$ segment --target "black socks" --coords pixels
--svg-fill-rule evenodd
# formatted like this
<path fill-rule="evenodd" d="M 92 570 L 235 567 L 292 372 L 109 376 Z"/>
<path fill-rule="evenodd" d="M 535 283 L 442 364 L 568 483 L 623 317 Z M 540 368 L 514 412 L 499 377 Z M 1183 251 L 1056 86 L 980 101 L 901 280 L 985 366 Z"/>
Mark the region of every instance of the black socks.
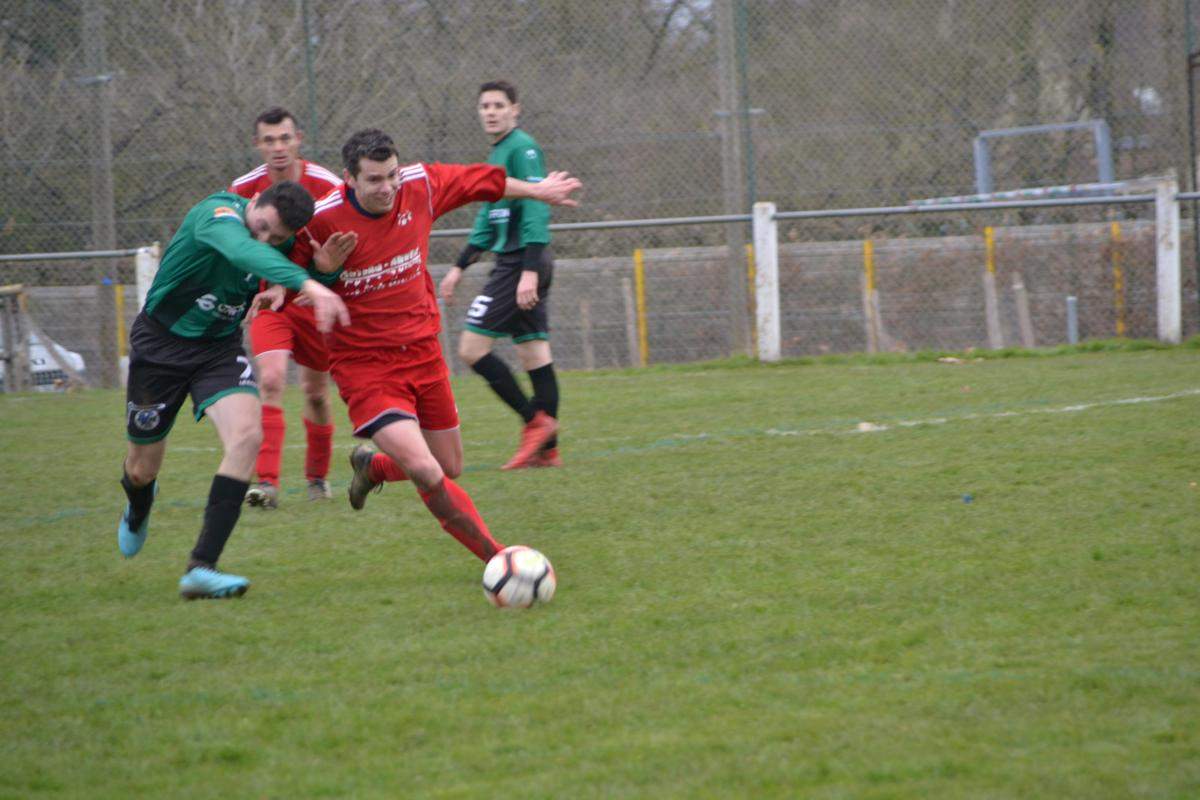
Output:
<path fill-rule="evenodd" d="M 514 376 L 504 361 L 493 354 L 489 353 L 473 363 L 472 369 L 487 381 L 492 390 L 527 422 L 532 419 L 537 409 L 518 385 Z"/>
<path fill-rule="evenodd" d="M 127 496 L 130 505 L 129 524 L 131 531 L 137 532 L 151 509 L 154 499 L 155 480 L 142 487 L 134 487 L 127 473 L 123 472 L 123 476 L 120 482 Z"/>
<path fill-rule="evenodd" d="M 533 388 L 534 397 L 533 404 L 537 409 L 544 411 L 550 416 L 557 419 L 558 415 L 559 393 L 554 367 L 552 362 L 528 372 Z M 543 449 L 552 449 L 558 444 L 555 436 L 550 438 Z"/>
<path fill-rule="evenodd" d="M 473 364 L 472 369 L 486 380 L 492 390 L 526 422 L 530 421 L 538 410 L 545 411 L 548 415 L 557 419 L 559 400 L 559 392 L 553 362 L 528 372 L 533 390 L 533 399 L 528 398 L 518 384 L 513 374 L 504 361 L 492 353 L 488 353 Z M 556 447 L 556 438 L 552 438 L 546 445 L 546 449 Z"/>
<path fill-rule="evenodd" d="M 191 554 L 190 568 L 197 565 L 215 566 L 234 527 L 238 520 L 249 483 L 219 474 L 214 476 L 204 516 L 203 526 L 195 547 Z"/>

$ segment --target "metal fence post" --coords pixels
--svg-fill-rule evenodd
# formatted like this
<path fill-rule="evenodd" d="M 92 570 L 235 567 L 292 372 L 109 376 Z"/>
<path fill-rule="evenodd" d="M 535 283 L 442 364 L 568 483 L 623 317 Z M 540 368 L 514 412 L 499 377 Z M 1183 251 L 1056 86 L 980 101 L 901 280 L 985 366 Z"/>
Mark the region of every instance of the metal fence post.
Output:
<path fill-rule="evenodd" d="M 776 207 L 772 202 L 757 202 L 753 208 L 753 238 L 754 242 L 757 334 L 757 354 L 761 361 L 773 362 L 781 359 L 781 331 L 778 262 L 778 248 L 777 223 L 775 219 Z"/>
<path fill-rule="evenodd" d="M 1156 276 L 1158 337 L 1161 342 L 1180 343 L 1182 336 L 1181 300 L 1180 203 L 1176 196 L 1178 192 L 1178 183 L 1174 175 L 1157 181 L 1155 187 L 1156 237 Z"/>
<path fill-rule="evenodd" d="M 1073 345 L 1078 344 L 1079 339 L 1078 326 L 1078 304 L 1076 296 L 1066 296 L 1067 339 L 1069 344 Z"/>
<path fill-rule="evenodd" d="M 1036 346 L 1028 297 L 1021 273 L 1013 272 L 1013 292 L 1018 318 L 1018 325 L 1023 348 L 1032 348 Z"/>

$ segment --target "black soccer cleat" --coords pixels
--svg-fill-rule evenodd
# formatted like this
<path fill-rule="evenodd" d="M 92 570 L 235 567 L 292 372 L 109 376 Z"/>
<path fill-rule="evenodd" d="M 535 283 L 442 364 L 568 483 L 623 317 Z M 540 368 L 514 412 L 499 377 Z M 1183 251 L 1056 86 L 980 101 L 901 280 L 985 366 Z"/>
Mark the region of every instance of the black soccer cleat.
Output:
<path fill-rule="evenodd" d="M 353 471 L 353 475 L 348 490 L 349 503 L 354 510 L 361 510 L 364 506 L 367 495 L 372 491 L 380 491 L 383 483 L 377 483 L 371 479 L 370 474 L 371 463 L 376 451 L 368 445 L 359 445 L 350 453 L 350 463 Z"/>

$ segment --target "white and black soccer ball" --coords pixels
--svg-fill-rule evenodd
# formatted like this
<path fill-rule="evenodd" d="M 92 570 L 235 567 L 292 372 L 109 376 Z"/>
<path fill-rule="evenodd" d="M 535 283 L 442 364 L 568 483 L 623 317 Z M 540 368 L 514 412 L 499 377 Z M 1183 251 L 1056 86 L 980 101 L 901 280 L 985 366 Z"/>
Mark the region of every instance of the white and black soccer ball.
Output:
<path fill-rule="evenodd" d="M 483 591 L 493 606 L 509 608 L 527 608 L 536 602 L 543 603 L 551 601 L 556 589 L 556 574 L 550 562 L 542 553 L 527 546 L 515 545 L 501 550 L 486 565 L 483 576 Z"/>

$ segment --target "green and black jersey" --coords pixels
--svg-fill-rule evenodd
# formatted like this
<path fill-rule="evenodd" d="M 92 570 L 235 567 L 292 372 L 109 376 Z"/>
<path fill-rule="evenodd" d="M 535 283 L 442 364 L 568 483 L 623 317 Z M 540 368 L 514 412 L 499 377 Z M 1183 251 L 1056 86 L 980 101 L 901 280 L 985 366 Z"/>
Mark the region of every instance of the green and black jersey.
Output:
<path fill-rule="evenodd" d="M 192 339 L 214 339 L 228 336 L 237 331 L 262 278 L 297 291 L 309 275 L 275 248 L 254 239 L 243 218 L 250 200 L 228 192 L 220 192 L 207 197 L 188 212 L 164 254 L 146 300 L 144 312 L 177 336 Z"/>
<path fill-rule="evenodd" d="M 503 253 L 513 252 L 532 244 L 547 245 L 551 240 L 549 228 L 550 210 L 546 203 L 530 199 L 503 199 L 484 204 L 478 213 L 468 245 L 479 249 Z M 546 176 L 542 151 L 534 139 L 520 128 L 516 128 L 494 145 L 486 163 L 505 168 L 509 177 L 529 182 L 538 182 Z"/>

